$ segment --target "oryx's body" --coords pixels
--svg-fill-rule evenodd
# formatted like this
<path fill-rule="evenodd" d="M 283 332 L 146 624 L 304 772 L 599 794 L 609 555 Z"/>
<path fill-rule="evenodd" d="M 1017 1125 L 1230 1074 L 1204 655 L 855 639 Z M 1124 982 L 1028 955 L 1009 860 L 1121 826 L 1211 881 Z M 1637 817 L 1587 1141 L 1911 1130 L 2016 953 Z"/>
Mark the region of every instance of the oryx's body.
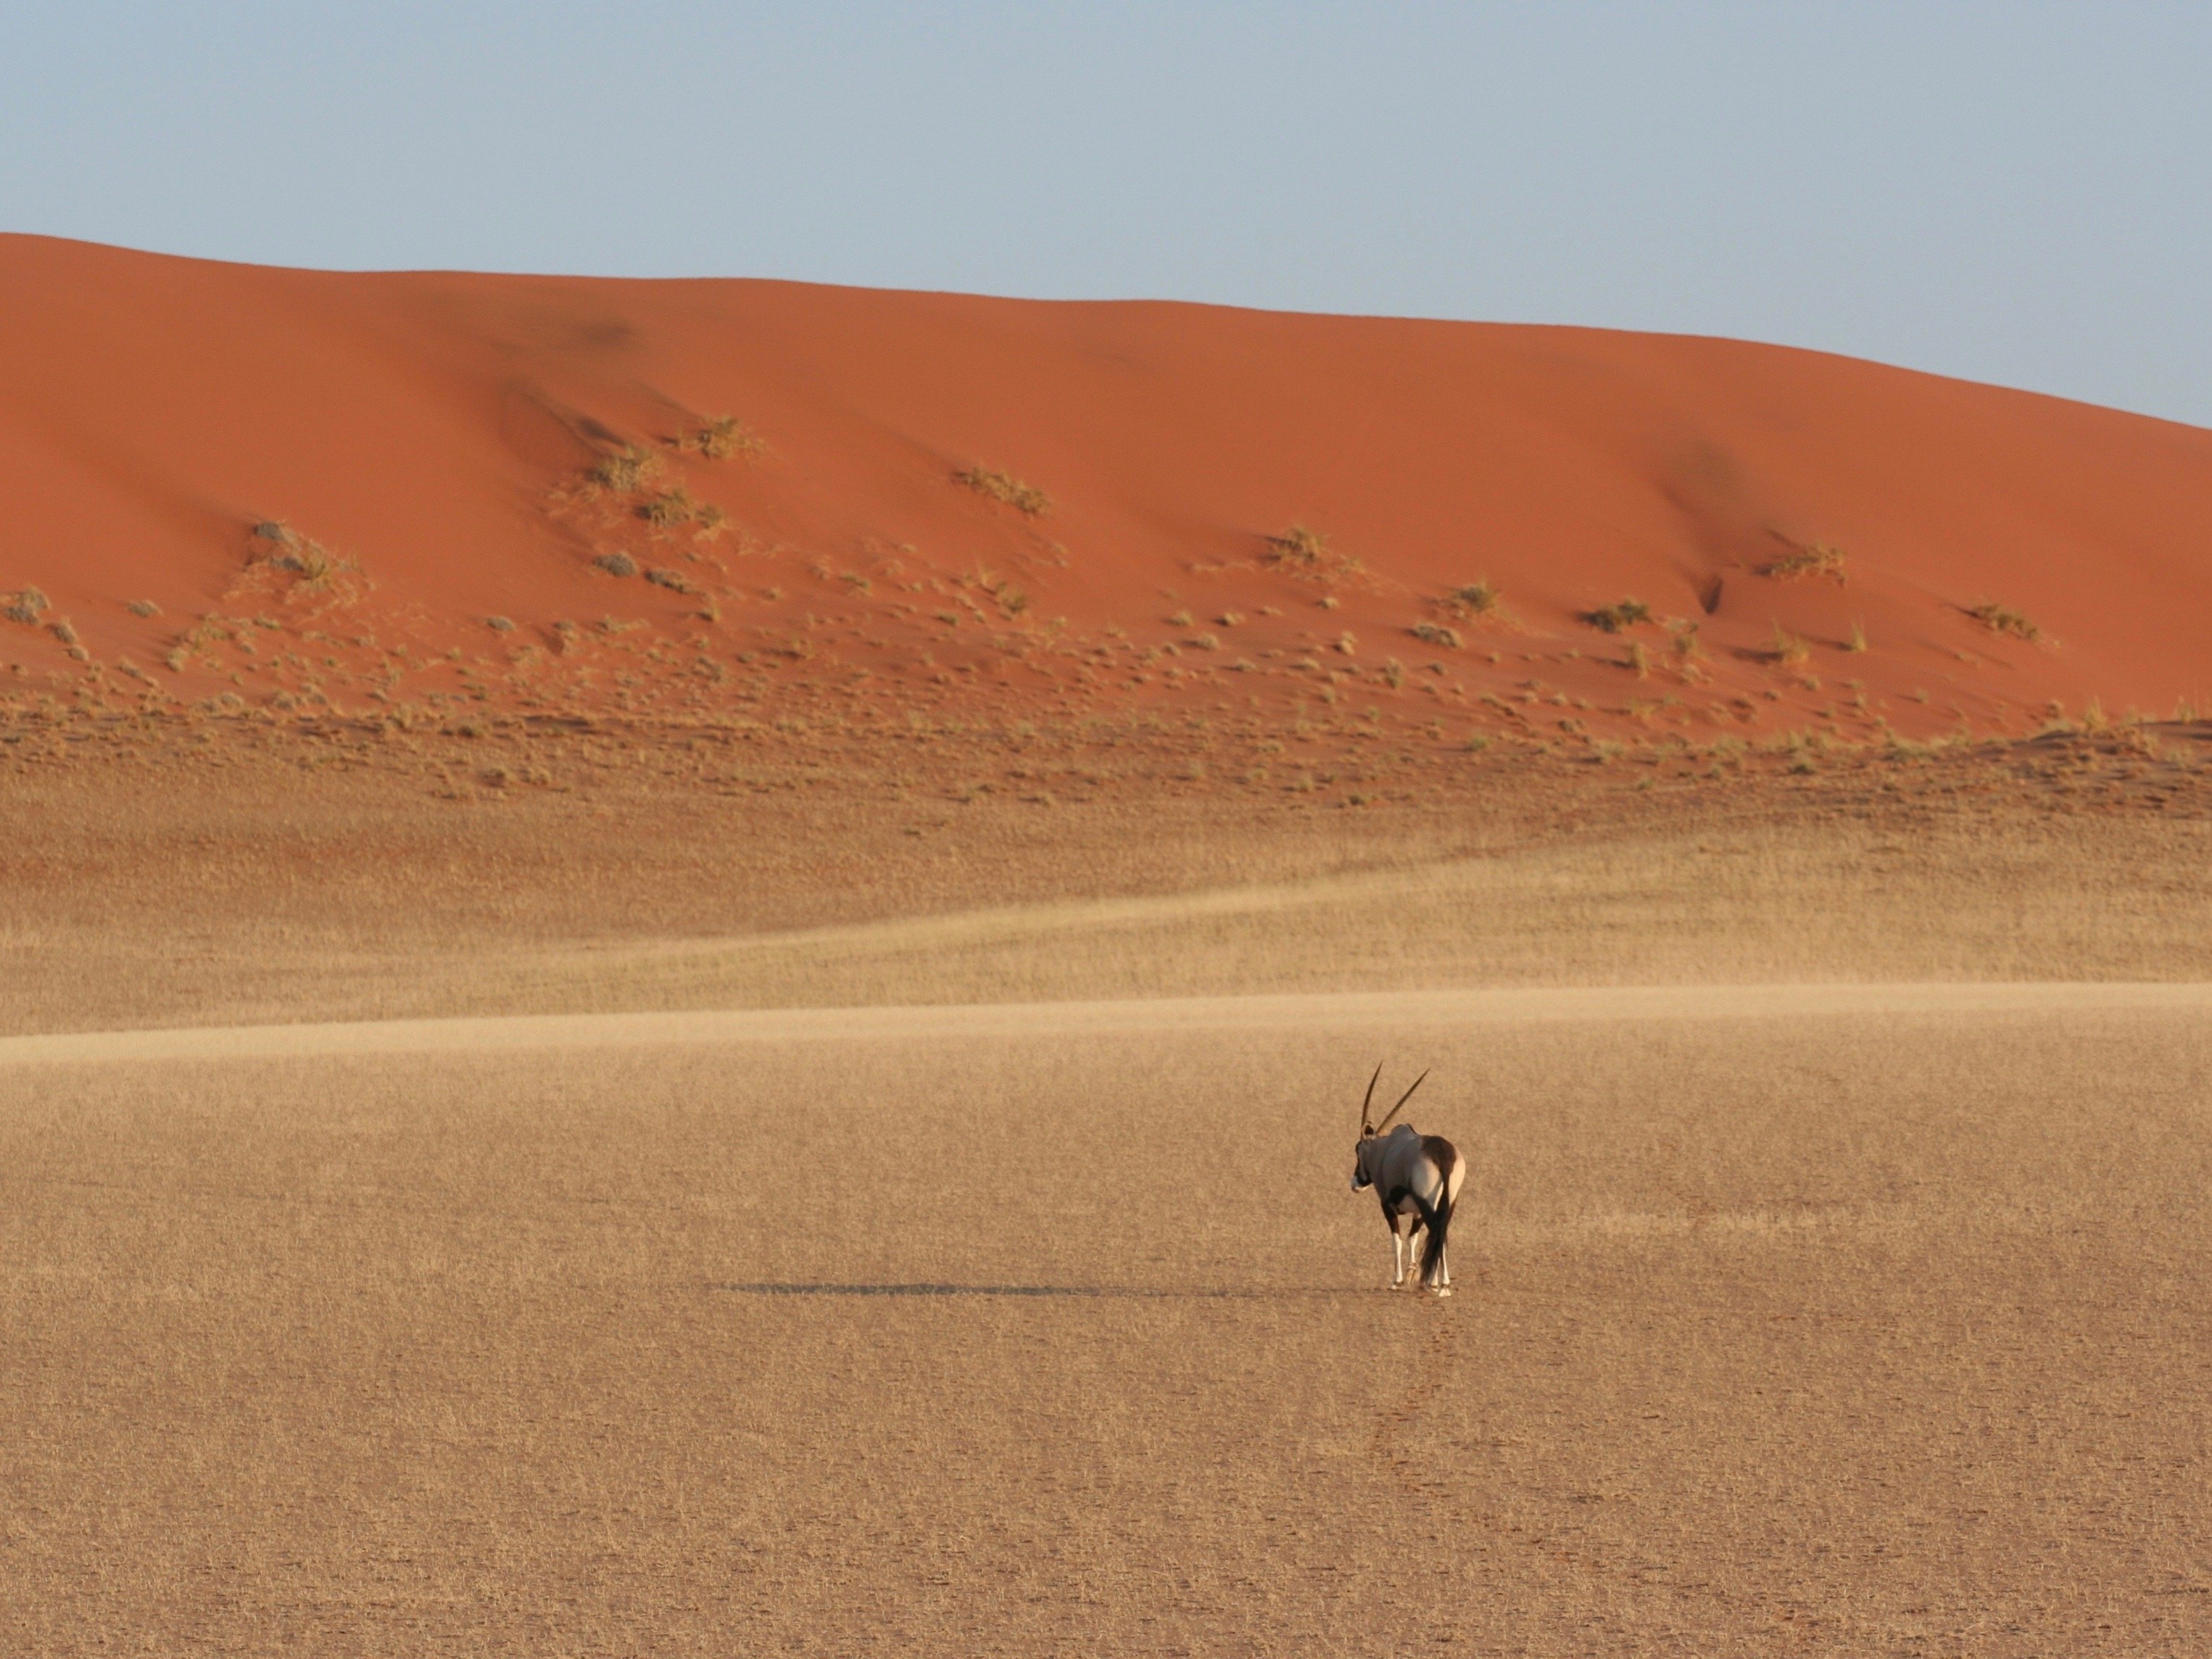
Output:
<path fill-rule="evenodd" d="M 1408 1254 L 1419 1240 L 1420 1283 L 1441 1295 L 1449 1295 L 1450 1281 L 1446 1251 L 1448 1231 L 1466 1175 L 1465 1161 L 1448 1139 L 1419 1133 L 1410 1124 L 1401 1124 L 1386 1134 L 1366 1121 L 1375 1083 L 1372 1079 L 1362 1112 L 1362 1133 L 1355 1151 L 1352 1190 L 1376 1189 L 1394 1245 L 1394 1289 L 1405 1282 Z M 1386 1126 L 1419 1086 L 1419 1079 L 1383 1121 Z"/>

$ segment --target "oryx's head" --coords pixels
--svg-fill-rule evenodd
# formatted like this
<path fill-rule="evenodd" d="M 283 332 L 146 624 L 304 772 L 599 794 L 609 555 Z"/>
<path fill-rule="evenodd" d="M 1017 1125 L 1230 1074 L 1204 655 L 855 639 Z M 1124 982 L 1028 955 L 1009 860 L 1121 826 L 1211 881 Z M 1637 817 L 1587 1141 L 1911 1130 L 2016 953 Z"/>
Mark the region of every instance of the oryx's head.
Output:
<path fill-rule="evenodd" d="M 1382 1067 L 1379 1063 L 1369 1084 L 1361 1109 L 1360 1137 L 1355 1149 L 1355 1163 L 1351 1182 L 1352 1190 L 1358 1192 L 1372 1185 L 1376 1178 L 1376 1163 L 1383 1140 L 1382 1133 L 1428 1074 L 1425 1070 L 1378 1124 L 1370 1121 L 1372 1098 Z"/>

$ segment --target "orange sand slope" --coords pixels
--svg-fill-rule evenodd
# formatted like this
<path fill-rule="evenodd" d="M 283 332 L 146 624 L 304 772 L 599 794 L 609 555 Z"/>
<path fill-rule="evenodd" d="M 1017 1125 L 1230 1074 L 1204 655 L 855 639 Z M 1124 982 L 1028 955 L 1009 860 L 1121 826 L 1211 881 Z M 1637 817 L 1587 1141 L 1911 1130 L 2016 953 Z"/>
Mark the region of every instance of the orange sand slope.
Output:
<path fill-rule="evenodd" d="M 240 267 L 13 235 L 0 242 L 0 696 L 70 690 L 301 708 L 373 701 L 690 716 L 816 702 L 864 719 L 939 705 L 1066 716 L 1137 704 L 1291 710 L 1316 693 L 1474 729 L 1554 726 L 1553 698 L 1604 720 L 1827 719 L 1877 727 L 2024 729 L 2058 699 L 2153 713 L 2212 701 L 2212 431 L 1837 357 L 1743 343 L 1585 330 L 1279 314 L 1165 303 L 1048 303 L 747 281 L 628 281 L 433 273 L 352 275 Z M 1633 597 L 1651 612 L 1606 629 L 1589 614 Z M 1034 488 L 1045 501 L 958 474 L 979 467 Z"/>

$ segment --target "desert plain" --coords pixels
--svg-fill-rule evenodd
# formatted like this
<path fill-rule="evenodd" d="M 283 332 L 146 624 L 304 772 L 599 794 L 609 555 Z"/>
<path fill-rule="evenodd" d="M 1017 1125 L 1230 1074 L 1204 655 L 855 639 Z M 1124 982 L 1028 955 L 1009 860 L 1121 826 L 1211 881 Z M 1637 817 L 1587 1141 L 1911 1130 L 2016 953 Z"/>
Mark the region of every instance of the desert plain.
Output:
<path fill-rule="evenodd" d="M 2051 400 L 1735 342 L 709 283 L 269 272 L 8 237 L 0 260 L 31 327 L 0 341 L 0 1645 L 21 1653 L 2202 1653 L 2211 1643 L 2212 736 L 2201 621 L 2212 594 L 2212 434 Z M 1374 1200 L 1346 1190 L 1360 1091 L 1375 1064 L 1469 1160 L 1448 1299 L 1395 1291 Z"/>

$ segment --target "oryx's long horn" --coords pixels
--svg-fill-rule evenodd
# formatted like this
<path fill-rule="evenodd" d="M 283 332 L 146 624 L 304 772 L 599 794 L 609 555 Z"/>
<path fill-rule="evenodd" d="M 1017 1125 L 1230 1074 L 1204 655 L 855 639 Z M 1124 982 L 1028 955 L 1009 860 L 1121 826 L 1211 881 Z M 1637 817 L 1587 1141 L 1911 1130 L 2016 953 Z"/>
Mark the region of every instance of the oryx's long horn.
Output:
<path fill-rule="evenodd" d="M 1387 1127 L 1430 1073 L 1425 1070 L 1388 1114 L 1380 1124 L 1376 1126 L 1376 1132 L 1379 1133 L 1382 1128 Z"/>
<path fill-rule="evenodd" d="M 1368 1129 L 1373 1094 L 1382 1065 L 1379 1063 L 1374 1074 L 1370 1079 L 1361 1110 L 1361 1121 L 1363 1133 Z"/>

